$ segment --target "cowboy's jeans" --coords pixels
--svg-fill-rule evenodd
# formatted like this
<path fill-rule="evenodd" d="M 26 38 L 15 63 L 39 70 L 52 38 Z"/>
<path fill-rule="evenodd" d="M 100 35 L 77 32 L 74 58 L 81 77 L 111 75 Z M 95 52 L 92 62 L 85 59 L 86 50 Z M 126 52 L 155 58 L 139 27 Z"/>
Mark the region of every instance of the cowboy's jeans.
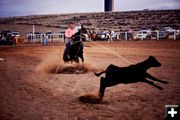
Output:
<path fill-rule="evenodd" d="M 70 58 L 70 43 L 71 45 L 70 39 L 66 38 L 66 45 L 67 57 Z"/>
<path fill-rule="evenodd" d="M 70 40 L 69 38 L 68 38 L 66 38 L 66 48 L 69 49 L 70 47 L 70 43 L 71 45 Z"/>

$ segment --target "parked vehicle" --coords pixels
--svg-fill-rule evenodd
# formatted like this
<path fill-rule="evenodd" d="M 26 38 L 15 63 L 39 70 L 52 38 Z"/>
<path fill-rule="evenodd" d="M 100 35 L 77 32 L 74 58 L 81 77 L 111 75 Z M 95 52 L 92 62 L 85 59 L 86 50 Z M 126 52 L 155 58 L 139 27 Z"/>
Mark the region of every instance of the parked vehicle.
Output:
<path fill-rule="evenodd" d="M 107 32 L 97 32 L 97 39 L 100 40 L 108 40 L 109 38 L 107 34 Z"/>
<path fill-rule="evenodd" d="M 159 39 L 167 39 L 169 35 L 170 34 L 166 31 L 159 31 Z"/>
<path fill-rule="evenodd" d="M 175 30 L 171 27 L 164 27 L 160 28 L 160 31 L 165 31 L 169 33 L 173 33 Z"/>
<path fill-rule="evenodd" d="M 12 36 L 20 36 L 20 33 L 17 31 L 12 31 L 11 34 L 12 32 Z"/>
<path fill-rule="evenodd" d="M 142 27 L 139 31 L 145 31 L 149 33 L 152 31 L 150 29 L 146 27 Z"/>
<path fill-rule="evenodd" d="M 40 39 L 42 34 L 43 33 L 38 32 L 34 32 L 34 35 L 36 39 Z"/>
<path fill-rule="evenodd" d="M 170 35 L 173 35 L 175 30 L 173 28 L 169 27 L 162 27 L 161 29 L 160 27 L 159 34 L 159 39 L 168 39 Z"/>
<path fill-rule="evenodd" d="M 151 35 L 151 33 L 146 30 L 142 30 L 140 31 L 135 35 L 134 39 L 143 39 L 141 40 L 146 39 L 150 39 Z"/>
<path fill-rule="evenodd" d="M 119 39 L 122 40 L 132 40 L 133 38 L 133 33 L 127 32 L 120 32 L 119 35 Z"/>
<path fill-rule="evenodd" d="M 152 31 L 151 34 L 151 39 L 157 39 L 157 34 L 158 36 L 157 31 Z"/>
<path fill-rule="evenodd" d="M 13 45 L 13 39 L 12 32 L 9 30 L 3 30 L 5 31 L 1 31 L 0 35 L 1 33 L 0 38 L 0 45 Z"/>

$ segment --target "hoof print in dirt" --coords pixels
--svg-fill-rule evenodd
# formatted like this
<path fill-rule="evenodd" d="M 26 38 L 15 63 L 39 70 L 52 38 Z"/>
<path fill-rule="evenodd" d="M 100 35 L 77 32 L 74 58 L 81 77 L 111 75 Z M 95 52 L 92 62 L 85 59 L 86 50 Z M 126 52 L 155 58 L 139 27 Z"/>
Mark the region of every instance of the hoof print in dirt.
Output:
<path fill-rule="evenodd" d="M 88 103 L 92 103 L 96 104 L 101 102 L 102 100 L 103 99 L 98 96 L 91 94 L 85 94 L 87 95 L 83 95 L 79 97 L 79 99 L 81 102 Z"/>
<path fill-rule="evenodd" d="M 81 67 L 77 66 L 65 66 L 61 67 L 58 67 L 55 72 L 57 74 L 84 74 L 88 72 L 88 69 L 86 68 Z"/>

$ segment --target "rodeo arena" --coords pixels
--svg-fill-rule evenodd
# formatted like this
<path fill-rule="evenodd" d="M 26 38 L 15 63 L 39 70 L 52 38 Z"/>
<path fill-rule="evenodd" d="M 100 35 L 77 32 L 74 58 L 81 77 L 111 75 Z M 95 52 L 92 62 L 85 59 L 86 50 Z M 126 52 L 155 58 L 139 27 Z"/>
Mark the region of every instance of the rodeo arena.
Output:
<path fill-rule="evenodd" d="M 4 17 L 0 18 L 0 120 L 162 120 L 164 119 L 169 120 L 173 119 L 180 120 L 180 80 L 180 10 L 152 10 L 146 9 L 138 11 L 114 12 L 114 0 L 105 0 L 105 12 L 67 14 L 39 15 L 35 15 L 15 17 Z"/>

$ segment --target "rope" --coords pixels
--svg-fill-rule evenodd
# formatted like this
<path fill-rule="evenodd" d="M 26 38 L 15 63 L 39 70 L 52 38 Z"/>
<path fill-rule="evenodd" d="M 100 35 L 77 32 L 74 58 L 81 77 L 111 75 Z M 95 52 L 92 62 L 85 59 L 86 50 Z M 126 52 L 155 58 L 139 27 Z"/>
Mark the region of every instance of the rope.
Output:
<path fill-rule="evenodd" d="M 95 44 L 96 44 L 102 48 L 106 50 L 110 53 L 114 54 L 116 56 L 120 59 L 121 59 L 125 62 L 129 64 L 132 64 L 132 62 L 131 62 L 120 55 L 106 47 L 98 43 L 91 40 L 88 40 L 91 42 Z M 80 35 L 81 38 L 86 38 L 84 36 Z"/>
<path fill-rule="evenodd" d="M 80 42 L 82 41 L 77 41 L 70 44 L 73 44 L 71 45 L 75 44 L 79 42 Z"/>
<path fill-rule="evenodd" d="M 121 59 L 125 62 L 129 64 L 132 64 L 132 62 L 131 62 L 120 55 L 106 47 L 98 43 L 91 40 L 89 41 L 95 44 L 96 44 L 102 48 L 106 50 L 110 53 L 114 54 L 116 56 L 120 59 Z"/>

